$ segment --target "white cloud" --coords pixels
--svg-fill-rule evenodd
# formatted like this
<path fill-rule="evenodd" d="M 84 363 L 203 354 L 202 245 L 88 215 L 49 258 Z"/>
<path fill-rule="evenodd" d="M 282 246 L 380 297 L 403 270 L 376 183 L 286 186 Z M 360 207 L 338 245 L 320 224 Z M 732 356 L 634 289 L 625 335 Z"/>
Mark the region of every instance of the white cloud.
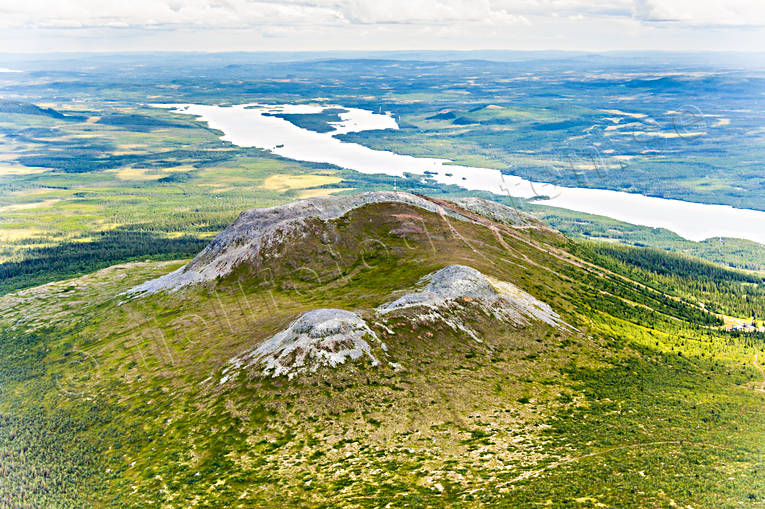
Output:
<path fill-rule="evenodd" d="M 630 14 L 631 0 L 338 0 L 130 0 L 24 0 L 0 0 L 0 27 L 83 27 L 170 26 L 239 27 L 287 24 L 447 24 L 482 23 L 505 25 L 528 24 L 529 16 L 546 16 L 554 14 L 569 16 Z"/>
<path fill-rule="evenodd" d="M 531 17 L 566 17 L 573 20 L 589 17 L 633 17 L 645 23 L 670 21 L 689 24 L 738 25 L 765 24 L 765 2 L 760 0 L 371 0 L 57 0 L 0 0 L 0 27 L 39 27 L 60 28 L 185 26 L 230 28 L 272 25 L 371 24 L 450 24 L 483 23 L 495 25 L 528 24 Z"/>
<path fill-rule="evenodd" d="M 710 26 L 765 26 L 765 2 L 761 0 L 634 0 L 634 13 L 637 18 L 646 22 L 671 22 L 691 25 Z"/>
<path fill-rule="evenodd" d="M 757 49 L 757 41 L 765 43 L 765 0 L 277 0 L 0 0 L 0 51 L 20 51 L 144 49 L 193 49 L 202 46 L 211 50 L 374 49 L 474 49 L 497 48 L 522 49 Z"/>
<path fill-rule="evenodd" d="M 191 26 L 231 28 L 275 24 L 337 23 L 342 21 L 338 11 L 330 6 L 321 5 L 329 2 L 317 2 L 225 0 L 135 0 L 128 1 L 99 0 L 28 0 L 5 6 L 0 3 L 0 24 L 7 26 L 48 27 L 52 28 L 67 27 L 73 28 L 90 27 L 122 27 Z"/>
<path fill-rule="evenodd" d="M 348 21 L 366 23 L 440 24 L 449 23 L 476 23 L 507 24 L 528 23 L 525 10 L 508 8 L 507 2 L 483 0 L 422 0 L 414 1 L 400 0 L 374 1 L 353 0 L 345 2 L 338 2 L 337 8 Z"/>

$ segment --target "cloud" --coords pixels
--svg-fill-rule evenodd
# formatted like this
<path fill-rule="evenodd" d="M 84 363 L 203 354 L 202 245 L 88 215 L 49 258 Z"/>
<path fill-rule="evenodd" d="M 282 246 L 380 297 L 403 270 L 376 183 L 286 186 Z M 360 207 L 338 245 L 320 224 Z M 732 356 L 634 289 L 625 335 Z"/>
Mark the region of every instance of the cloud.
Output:
<path fill-rule="evenodd" d="M 472 24 L 503 25 L 528 25 L 533 18 L 555 17 L 576 20 L 587 18 L 612 18 L 635 19 L 647 24 L 669 22 L 693 25 L 765 25 L 765 3 L 761 0 L 369 0 L 44 0 L 28 0 L 3 4 L 0 0 L 0 27 L 82 28 L 93 27 L 143 27 L 184 26 L 218 28 L 243 28 L 256 26 L 285 25 L 411 24 L 416 25 Z"/>
<path fill-rule="evenodd" d="M 0 25 L 18 27 L 76 28 L 97 27 L 133 27 L 186 26 L 225 28 L 239 28 L 257 25 L 284 24 L 342 23 L 340 13 L 327 2 L 263 1 L 233 0 L 134 0 L 128 1 L 96 0 L 27 0 L 4 7 L 0 6 Z"/>
<path fill-rule="evenodd" d="M 0 0 L 0 46 L 19 51 L 95 51 L 149 49 L 204 50 L 435 49 L 681 49 L 718 49 L 751 50 L 765 44 L 765 0 L 112 0 Z"/>
<path fill-rule="evenodd" d="M 637 19 L 649 23 L 675 23 L 696 26 L 765 26 L 765 3 L 761 0 L 634 0 L 634 14 Z"/>
<path fill-rule="evenodd" d="M 629 16 L 631 12 L 631 0 L 337 0 L 130 0 L 25 0 L 0 7 L 0 26 L 11 27 L 81 28 L 90 27 L 135 27 L 186 26 L 227 28 L 269 25 L 346 24 L 408 24 L 429 25 L 482 23 L 492 25 L 507 25 L 528 24 L 531 16 L 604 16 L 618 15 Z"/>
<path fill-rule="evenodd" d="M 485 0 L 454 0 L 450 1 L 436 0 L 425 0 L 411 1 L 401 0 L 372 2 L 360 0 L 354 0 L 337 5 L 339 10 L 345 18 L 352 22 L 368 24 L 384 23 L 413 24 L 479 23 L 500 24 L 509 24 L 528 23 L 528 19 L 523 14 L 523 10 L 519 13 L 515 10 L 509 9 L 500 2 Z"/>

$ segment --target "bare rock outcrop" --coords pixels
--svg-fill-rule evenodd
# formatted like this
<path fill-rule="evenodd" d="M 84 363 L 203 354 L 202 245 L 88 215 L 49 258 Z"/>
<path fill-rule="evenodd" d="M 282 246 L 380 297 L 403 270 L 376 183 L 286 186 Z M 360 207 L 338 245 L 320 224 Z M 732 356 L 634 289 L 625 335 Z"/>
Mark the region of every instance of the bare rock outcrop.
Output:
<path fill-rule="evenodd" d="M 222 372 L 221 384 L 226 383 L 244 368 L 264 377 L 286 376 L 290 379 L 305 372 L 314 372 L 321 367 L 333 368 L 366 357 L 373 367 L 381 363 L 372 352 L 376 349 L 387 357 L 388 349 L 362 317 L 350 311 L 324 308 L 306 312 L 291 323 L 287 328 L 261 343 L 251 350 L 228 361 Z M 420 282 L 421 290 L 403 296 L 377 308 L 376 314 L 384 323 L 389 314 L 404 312 L 411 318 L 419 322 L 440 322 L 481 342 L 481 337 L 462 321 L 466 314 L 469 320 L 475 316 L 476 306 L 487 315 L 515 326 L 525 326 L 537 321 L 559 328 L 569 327 L 549 306 L 510 283 L 494 279 L 471 267 L 460 265 L 450 265 L 427 276 Z M 383 323 L 376 324 L 392 333 Z"/>
<path fill-rule="evenodd" d="M 497 319 L 519 326 L 529 325 L 531 321 L 540 321 L 557 328 L 566 326 L 548 304 L 544 303 L 511 283 L 498 280 L 485 275 L 474 268 L 462 265 L 450 265 L 428 275 L 420 282 L 421 290 L 407 294 L 378 308 L 377 311 L 382 315 L 411 308 L 416 311 L 415 317 L 428 321 L 440 320 L 456 329 L 462 330 L 477 339 L 475 333 L 451 316 L 449 311 L 462 308 L 466 302 L 477 306 Z"/>
<path fill-rule="evenodd" d="M 127 293 L 138 294 L 149 294 L 164 290 L 176 290 L 191 284 L 214 280 L 229 274 L 240 264 L 255 259 L 263 249 L 279 245 L 292 234 L 305 235 L 303 226 L 308 219 L 317 218 L 325 221 L 338 218 L 357 208 L 373 203 L 403 203 L 433 212 L 443 213 L 453 217 L 462 218 L 458 214 L 444 209 L 438 205 L 421 197 L 409 193 L 382 191 L 334 197 L 318 197 L 267 208 L 260 208 L 243 211 L 235 221 L 212 240 L 209 245 L 188 264 L 173 272 L 130 289 Z"/>
<path fill-rule="evenodd" d="M 254 349 L 231 360 L 223 371 L 222 383 L 228 382 L 241 368 L 255 368 L 263 376 L 286 376 L 290 378 L 305 371 L 312 372 L 323 366 L 336 367 L 347 361 L 367 357 L 374 366 L 380 362 L 373 356 L 371 341 L 384 350 L 385 346 L 361 317 L 350 311 L 339 309 L 316 309 L 303 314 L 285 329 L 262 343 Z"/>
<path fill-rule="evenodd" d="M 499 223 L 518 228 L 526 228 L 552 230 L 551 228 L 530 214 L 517 209 L 497 202 L 476 197 L 464 197 L 451 200 L 452 202 L 466 210 L 482 216 Z"/>

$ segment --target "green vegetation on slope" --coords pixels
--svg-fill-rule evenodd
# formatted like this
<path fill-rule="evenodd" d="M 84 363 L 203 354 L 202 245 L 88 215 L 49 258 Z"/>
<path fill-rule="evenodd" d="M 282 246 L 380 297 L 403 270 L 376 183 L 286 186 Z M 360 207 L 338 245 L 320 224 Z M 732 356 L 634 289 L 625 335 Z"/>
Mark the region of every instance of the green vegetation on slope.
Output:
<path fill-rule="evenodd" d="M 731 267 L 765 273 L 765 246 L 751 241 L 729 238 L 713 238 L 698 242 L 687 240 L 668 230 L 629 224 L 609 218 L 531 204 L 519 204 L 515 205 L 532 213 L 545 222 L 572 238 L 632 245 L 639 247 L 652 247 L 696 257 Z"/>
<path fill-rule="evenodd" d="M 548 231 L 450 220 L 409 206 L 384 204 L 364 207 L 331 222 L 307 221 L 300 234 L 271 246 L 264 257 L 213 284 L 128 300 L 118 293 L 178 266 L 154 262 L 115 267 L 75 280 L 24 290 L 0 298 L 2 324 L 9 345 L 27 345 L 6 361 L 20 367 L 3 386 L 0 414 L 13 426 L 0 429 L 0 454 L 27 462 L 12 480 L 49 490 L 27 489 L 27 504 L 72 505 L 80 490 L 98 494 L 100 504 L 109 507 L 270 506 L 293 505 L 377 507 L 384 504 L 424 506 L 473 505 L 530 507 L 575 505 L 733 507 L 762 502 L 765 492 L 762 475 L 762 377 L 752 361 L 765 356 L 762 337 L 724 334 L 705 310 L 639 282 L 653 273 L 606 252 L 588 264 L 564 237 Z M 388 346 L 387 360 L 401 365 L 354 363 L 293 379 L 264 379 L 247 370 L 230 383 L 219 384 L 222 366 L 231 358 L 284 328 L 298 314 L 319 307 L 354 309 L 364 316 Z M 443 323 L 418 323 L 405 314 L 390 318 L 386 329 L 378 324 L 372 309 L 412 286 L 424 275 L 449 263 L 466 264 L 518 286 L 549 304 L 579 332 L 534 324 L 520 329 L 473 310 L 467 301 L 455 313 L 481 335 L 481 343 Z M 46 419 L 67 418 L 58 429 L 44 419 L 18 443 L 8 435 L 38 412 Z M 51 452 L 45 459 L 24 454 L 24 444 L 33 440 Z M 650 254 L 651 268 L 679 263 L 657 251 Z M 65 461 L 75 466 L 70 477 L 46 466 Z M 61 447 L 75 437 L 92 455 Z M 676 280 L 684 285 L 698 276 L 690 268 Z M 45 482 L 45 468 L 64 481 Z M 731 274 L 723 269 L 715 276 L 720 282 Z"/>
<path fill-rule="evenodd" d="M 47 247 L 32 248 L 25 251 L 20 261 L 12 261 L 0 263 L 0 295 L 14 290 L 63 279 L 104 268 L 117 263 L 147 259 L 162 260 L 175 259 L 193 256 L 206 246 L 209 240 L 204 237 L 187 235 L 170 237 L 144 230 L 131 228 L 118 228 L 87 236 L 84 240 L 74 239 L 73 241 Z"/>
<path fill-rule="evenodd" d="M 623 274 L 627 274 L 633 279 L 662 292 L 692 300 L 703 305 L 710 312 L 746 318 L 760 318 L 765 312 L 765 278 L 759 275 L 731 269 L 686 256 L 668 253 L 659 250 L 599 243 L 580 243 L 575 245 L 574 251 L 602 266 Z"/>

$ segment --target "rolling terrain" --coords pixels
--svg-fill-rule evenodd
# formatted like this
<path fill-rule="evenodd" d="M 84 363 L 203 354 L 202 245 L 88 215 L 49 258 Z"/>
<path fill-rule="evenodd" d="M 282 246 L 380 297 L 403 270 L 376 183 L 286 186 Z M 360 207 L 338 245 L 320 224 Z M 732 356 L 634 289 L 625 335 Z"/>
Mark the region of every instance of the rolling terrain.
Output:
<path fill-rule="evenodd" d="M 492 168 L 540 182 L 639 193 L 651 196 L 765 210 L 762 171 L 763 122 L 758 107 L 763 88 L 762 63 L 755 59 L 679 54 L 474 54 L 483 60 L 464 60 L 467 54 L 424 53 L 389 54 L 372 59 L 352 55 L 164 54 L 34 56 L 0 55 L 0 66 L 21 71 L 0 74 L 0 293 L 85 274 L 124 261 L 168 260 L 192 257 L 244 209 L 276 205 L 311 196 L 365 191 L 398 189 L 444 198 L 465 195 L 462 190 L 426 179 L 365 175 L 328 165 L 291 161 L 260 150 L 237 147 L 220 139 L 220 133 L 201 122 L 150 106 L 155 103 L 238 104 L 335 104 L 393 114 L 402 129 L 347 133 L 341 138 L 375 149 L 422 157 L 446 158 L 464 165 Z M 691 242 L 668 230 L 636 226 L 607 218 L 572 212 L 506 196 L 486 196 L 533 213 L 571 237 L 654 247 L 701 257 L 733 267 L 765 271 L 765 251 L 760 244 L 730 238 Z M 286 119 L 306 129 L 325 133 L 339 112 L 331 110 L 321 114 L 288 114 Z"/>
<path fill-rule="evenodd" d="M 726 317 L 763 319 L 764 285 L 761 276 L 665 251 L 573 241 L 526 212 L 477 198 L 441 199 L 394 191 L 309 199 L 242 212 L 190 260 L 130 261 L 78 277 L 5 293 L 0 305 L 0 507 L 261 507 L 286 506 L 409 507 L 468 506 L 508 507 L 756 507 L 765 504 L 763 390 L 764 333 L 727 331 Z"/>

